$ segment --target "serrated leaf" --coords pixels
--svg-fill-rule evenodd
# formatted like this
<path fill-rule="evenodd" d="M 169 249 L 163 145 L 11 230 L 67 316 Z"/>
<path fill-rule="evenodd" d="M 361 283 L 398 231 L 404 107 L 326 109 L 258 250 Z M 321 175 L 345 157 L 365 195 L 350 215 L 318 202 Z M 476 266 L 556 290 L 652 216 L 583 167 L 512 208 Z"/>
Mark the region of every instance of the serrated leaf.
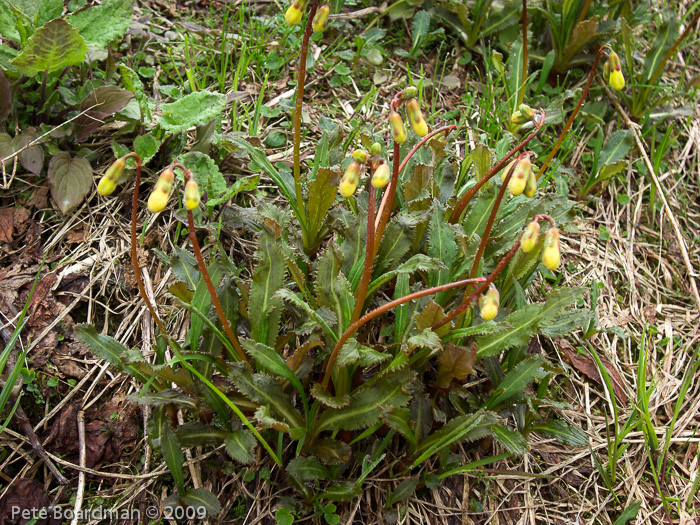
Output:
<path fill-rule="evenodd" d="M 252 191 L 257 188 L 259 180 L 259 175 L 239 178 L 220 196 L 213 198 L 208 198 L 206 203 L 207 209 L 209 209 L 229 201 L 240 192 Z"/>
<path fill-rule="evenodd" d="M 489 409 L 497 406 L 506 403 L 513 398 L 522 394 L 527 386 L 535 380 L 543 377 L 549 373 L 543 368 L 544 364 L 544 360 L 540 354 L 523 360 L 506 374 L 496 390 L 494 390 L 486 404 Z"/>
<path fill-rule="evenodd" d="M 429 12 L 425 11 L 418 11 L 413 18 L 412 30 L 413 42 L 411 52 L 415 51 L 422 43 L 428 35 L 430 28 L 430 23 L 431 17 Z"/>
<path fill-rule="evenodd" d="M 130 400 L 142 405 L 159 406 L 171 404 L 178 407 L 187 408 L 193 410 L 197 410 L 197 402 L 191 397 L 175 389 L 166 389 L 156 392 L 145 392 L 139 395 L 135 394 L 128 396 Z"/>
<path fill-rule="evenodd" d="M 179 133 L 197 125 L 202 124 L 219 117 L 224 111 L 226 104 L 226 96 L 222 94 L 205 91 L 199 91 L 189 94 L 177 101 L 170 103 L 161 105 L 162 115 L 158 121 L 158 125 L 170 134 L 174 134 Z"/>
<path fill-rule="evenodd" d="M 434 419 L 431 402 L 425 395 L 415 397 L 409 408 L 410 419 L 413 423 L 413 430 L 415 434 L 415 442 L 420 443 L 427 437 L 432 429 Z"/>
<path fill-rule="evenodd" d="M 255 360 L 261 368 L 270 372 L 276 377 L 281 377 L 287 380 L 297 391 L 302 398 L 305 398 L 305 391 L 299 379 L 293 371 L 289 368 L 284 360 L 273 348 L 258 342 L 247 339 L 243 339 L 241 344 Z"/>
<path fill-rule="evenodd" d="M 589 445 L 589 438 L 580 428 L 566 424 L 561 421 L 555 420 L 545 422 L 533 425 L 531 430 L 548 436 L 554 438 L 561 443 L 573 446 L 584 447 Z"/>
<path fill-rule="evenodd" d="M 122 37 L 130 25 L 133 11 L 133 3 L 129 0 L 105 0 L 100 4 L 93 5 L 86 9 L 81 10 L 69 16 L 68 20 L 73 27 L 77 28 L 84 39 L 91 47 L 102 48 L 114 40 Z"/>
<path fill-rule="evenodd" d="M 406 334 L 406 330 L 409 318 L 409 304 L 404 304 L 394 308 L 394 342 L 396 343 L 401 342 Z M 409 274 L 401 274 L 397 276 L 393 299 L 398 299 L 407 296 L 410 290 L 409 284 L 410 278 Z"/>
<path fill-rule="evenodd" d="M 408 213 L 400 212 L 388 224 L 380 244 L 374 264 L 375 274 L 384 272 L 386 268 L 392 267 L 396 263 L 408 252 L 411 247 L 416 226 L 423 220 L 425 214 Z"/>
<path fill-rule="evenodd" d="M 419 163 L 414 168 L 412 177 L 403 187 L 404 199 L 407 203 L 411 201 L 423 194 L 423 190 L 425 190 L 429 196 L 432 192 L 432 187 L 434 167 Z"/>
<path fill-rule="evenodd" d="M 351 481 L 346 481 L 344 482 L 337 482 L 330 486 L 323 492 L 314 494 L 318 501 L 348 501 L 355 498 L 362 493 L 362 489 L 353 482 Z"/>
<path fill-rule="evenodd" d="M 434 432 L 420 443 L 417 448 L 417 452 L 421 455 L 414 461 L 413 465 L 416 466 L 446 447 L 466 441 L 472 441 L 490 435 L 492 426 L 497 421 L 498 416 L 492 412 L 481 410 L 475 413 L 456 417 L 451 420 L 439 430 Z"/>
<path fill-rule="evenodd" d="M 83 142 L 104 123 L 103 120 L 107 117 L 112 115 L 124 108 L 133 97 L 133 93 L 115 86 L 105 85 L 95 89 L 84 98 L 80 104 L 79 108 L 80 114 L 73 123 L 73 129 L 77 141 Z"/>
<path fill-rule="evenodd" d="M 137 73 L 125 65 L 120 63 L 119 70 L 121 74 L 121 81 L 125 88 L 134 93 L 139 106 L 142 121 L 151 122 L 151 113 L 148 104 L 148 98 L 145 92 L 143 84 Z"/>
<path fill-rule="evenodd" d="M 314 455 L 325 465 L 330 466 L 342 465 L 349 462 L 351 458 L 352 450 L 348 444 L 340 440 L 329 438 L 315 440 L 311 445 L 305 447 L 305 450 Z"/>
<path fill-rule="evenodd" d="M 474 179 L 477 181 L 481 180 L 492 166 L 493 158 L 493 154 L 490 148 L 483 144 L 479 143 L 469 155 L 475 168 Z"/>
<path fill-rule="evenodd" d="M 429 274 L 428 284 L 432 287 L 447 283 L 451 280 L 452 274 L 452 267 L 455 261 L 458 251 L 454 230 L 444 219 L 444 209 L 436 199 L 431 212 L 431 217 L 429 222 L 427 235 L 428 249 L 426 254 L 441 261 L 446 265 L 447 269 L 440 270 Z M 436 296 L 435 302 L 440 303 L 445 293 L 441 293 Z"/>
<path fill-rule="evenodd" d="M 429 348 L 432 350 L 442 350 L 442 344 L 439 336 L 434 332 L 430 330 L 426 330 L 410 337 L 407 341 L 409 351 L 412 351 L 417 348 Z"/>
<path fill-rule="evenodd" d="M 416 444 L 416 437 L 411 425 L 411 420 L 409 412 L 409 409 L 402 407 L 379 407 L 381 420 L 391 428 L 395 430 L 410 442 L 414 447 Z"/>
<path fill-rule="evenodd" d="M 87 46 L 77 30 L 67 22 L 61 19 L 57 19 L 46 23 L 34 32 L 27 42 L 22 51 L 11 63 L 16 68 L 22 73 L 29 76 L 46 71 L 51 72 L 81 63 L 84 59 L 87 51 Z"/>
<path fill-rule="evenodd" d="M 391 491 L 387 498 L 386 506 L 389 507 L 407 499 L 413 495 L 418 485 L 420 478 L 419 476 L 415 476 L 403 480 L 395 489 Z"/>
<path fill-rule="evenodd" d="M 497 323 L 493 321 L 485 321 L 478 324 L 464 328 L 452 330 L 443 340 L 444 342 L 461 339 L 472 336 L 478 335 L 495 334 L 505 331 L 513 327 L 504 322 Z"/>
<path fill-rule="evenodd" d="M 547 326 L 540 328 L 539 332 L 544 335 L 551 337 L 558 337 L 566 335 L 579 328 L 588 324 L 594 316 L 595 312 L 588 309 L 577 309 L 568 311 L 559 315 L 552 321 L 547 324 Z"/>
<path fill-rule="evenodd" d="M 306 457 L 300 457 L 293 458 L 287 465 L 286 469 L 289 474 L 303 481 L 326 480 L 330 478 L 330 474 L 327 468 L 316 458 L 312 456 Z"/>
<path fill-rule="evenodd" d="M 384 274 L 370 282 L 368 289 L 368 296 L 381 287 L 381 285 L 389 281 L 398 275 L 403 274 L 411 274 L 419 271 L 430 272 L 437 271 L 446 268 L 445 264 L 437 259 L 429 257 L 423 254 L 416 254 L 407 261 L 398 266 L 397 268 Z"/>
<path fill-rule="evenodd" d="M 283 288 L 274 293 L 274 298 L 286 301 L 298 307 L 302 308 L 317 325 L 322 328 L 329 337 L 335 342 L 338 340 L 338 336 L 334 333 L 327 322 L 319 313 L 319 311 L 315 311 L 302 299 L 294 293 L 286 288 Z"/>
<path fill-rule="evenodd" d="M 633 132 L 630 130 L 621 130 L 614 133 L 606 143 L 600 155 L 599 166 L 605 166 L 614 164 L 621 160 L 627 155 L 634 145 L 634 141 Z"/>
<path fill-rule="evenodd" d="M 248 303 L 248 318 L 251 325 L 251 335 L 256 341 L 273 346 L 277 337 L 281 305 L 281 301 L 275 298 L 275 293 L 282 287 L 286 268 L 283 257 L 272 233 L 266 230 L 262 230 L 259 236 L 256 267 L 253 276 Z"/>
<path fill-rule="evenodd" d="M 308 183 L 308 203 L 307 207 L 308 217 L 308 234 L 315 241 L 322 227 L 327 213 L 335 201 L 338 190 L 338 183 L 340 175 L 339 171 L 328 168 L 319 168 L 316 178 Z"/>
<path fill-rule="evenodd" d="M 243 464 L 252 464 L 255 460 L 255 456 L 254 451 L 257 445 L 257 441 L 251 432 L 246 429 L 242 429 L 231 432 L 227 435 L 224 441 L 226 451 L 231 458 Z"/>
<path fill-rule="evenodd" d="M 40 144 L 35 145 L 25 149 L 18 154 L 18 159 L 20 163 L 26 170 L 35 175 L 40 175 L 44 164 L 44 152 Z M 11 151 L 15 152 L 20 150 L 37 139 L 38 135 L 34 129 L 30 128 L 25 132 L 15 136 L 11 143 Z"/>
<path fill-rule="evenodd" d="M 421 332 L 431 327 L 435 323 L 441 321 L 445 316 L 444 309 L 434 301 L 431 299 L 423 310 L 417 315 L 415 317 L 416 328 L 417 332 Z M 435 333 L 441 337 L 445 335 L 449 332 L 450 328 L 449 323 L 439 328 Z"/>
<path fill-rule="evenodd" d="M 178 427 L 175 431 L 175 433 L 181 446 L 186 448 L 207 445 L 218 445 L 222 443 L 228 434 L 226 430 L 212 425 L 207 425 L 197 422 L 189 422 Z"/>
<path fill-rule="evenodd" d="M 383 362 L 393 357 L 389 354 L 382 353 L 361 344 L 354 338 L 350 338 L 340 350 L 337 361 L 337 366 L 340 368 L 354 364 L 364 367 L 369 367 Z"/>
<path fill-rule="evenodd" d="M 346 393 L 338 396 L 333 396 L 327 391 L 322 389 L 320 383 L 315 383 L 311 389 L 311 395 L 323 404 L 332 408 L 340 408 L 348 405 L 351 400 L 350 395 Z"/>
<path fill-rule="evenodd" d="M 161 432 L 160 443 L 160 450 L 164 460 L 173 478 L 176 483 L 179 494 L 185 494 L 183 464 L 184 466 L 184 456 L 180 445 L 175 434 L 168 424 L 165 423 Z"/>
<path fill-rule="evenodd" d="M 66 214 L 81 204 L 84 198 L 90 191 L 92 187 L 92 169 L 89 162 L 81 157 L 71 157 L 68 152 L 60 152 L 51 159 L 48 170 L 48 178 L 52 196 L 62 213 Z"/>
<path fill-rule="evenodd" d="M 173 245 L 173 254 L 170 258 L 169 265 L 176 277 L 187 284 L 187 287 L 191 290 L 195 290 L 200 280 L 200 275 L 195 256 L 188 250 Z"/>
<path fill-rule="evenodd" d="M 520 433 L 508 427 L 499 425 L 495 425 L 492 427 L 493 437 L 510 453 L 519 456 L 524 456 L 528 450 L 528 443 L 524 436 Z"/>
<path fill-rule="evenodd" d="M 189 170 L 192 172 L 201 192 L 207 192 L 208 196 L 216 197 L 227 191 L 226 182 L 213 159 L 208 155 L 196 151 L 192 151 L 180 156 L 178 160 Z M 176 173 L 179 178 L 183 177 L 179 169 Z M 180 182 L 185 182 L 182 178 Z"/>
<path fill-rule="evenodd" d="M 406 370 L 384 376 L 374 386 L 358 390 L 353 393 L 351 401 L 348 406 L 338 409 L 327 409 L 318 417 L 314 435 L 317 435 L 326 430 L 334 430 L 338 429 L 355 430 L 371 426 L 379 422 L 379 413 L 378 406 L 404 406 L 410 398 L 410 384 L 414 377 L 414 372 Z"/>
<path fill-rule="evenodd" d="M 476 357 L 477 349 L 475 344 L 471 343 L 468 347 L 463 347 L 450 344 L 446 345 L 438 360 L 439 362 L 437 384 L 438 388 L 447 388 L 454 379 L 460 381 L 464 379 L 473 372 L 473 367 Z"/>
<path fill-rule="evenodd" d="M 476 341 L 479 347 L 477 359 L 496 354 L 505 349 L 527 344 L 530 337 L 542 329 L 564 312 L 567 307 L 573 304 L 585 294 L 585 287 L 573 287 L 571 288 L 558 288 L 550 293 L 545 303 L 536 303 L 530 304 L 508 315 L 502 322 L 510 326 L 507 330 L 481 337 Z"/>
<path fill-rule="evenodd" d="M 216 496 L 208 490 L 201 488 L 198 489 L 190 489 L 182 498 L 183 503 L 195 510 L 197 516 L 202 516 L 198 509 L 204 509 L 207 516 L 216 516 L 222 511 L 221 506 Z"/>
<path fill-rule="evenodd" d="M 290 426 L 273 415 L 267 406 L 264 405 L 259 407 L 255 412 L 255 418 L 259 421 L 261 429 L 273 429 L 279 432 L 290 432 Z"/>
<path fill-rule="evenodd" d="M 134 140 L 133 145 L 135 154 L 138 154 L 141 159 L 142 165 L 147 164 L 157 153 L 161 145 L 161 140 L 159 139 L 151 133 L 145 133 L 147 134 L 137 136 Z"/>
<path fill-rule="evenodd" d="M 336 314 L 338 321 L 336 332 L 339 337 L 348 328 L 355 304 L 355 298 L 351 292 L 349 283 L 341 271 L 343 259 L 342 253 L 337 248 L 335 244 L 331 244 L 320 258 L 317 274 L 317 303 L 321 306 L 328 306 Z"/>

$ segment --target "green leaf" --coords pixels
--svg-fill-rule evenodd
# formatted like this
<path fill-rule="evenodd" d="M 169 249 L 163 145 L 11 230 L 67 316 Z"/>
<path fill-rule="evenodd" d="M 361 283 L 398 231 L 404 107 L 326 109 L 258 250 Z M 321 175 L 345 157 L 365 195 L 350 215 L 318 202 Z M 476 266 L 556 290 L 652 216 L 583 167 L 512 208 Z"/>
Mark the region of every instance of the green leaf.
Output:
<path fill-rule="evenodd" d="M 431 17 L 429 12 L 425 11 L 419 11 L 413 16 L 412 33 L 413 40 L 411 52 L 413 53 L 423 42 L 429 34 Z"/>
<path fill-rule="evenodd" d="M 326 306 L 332 309 L 338 320 L 336 330 L 339 337 L 349 327 L 350 321 L 355 304 L 355 299 L 350 290 L 350 285 L 346 278 L 341 271 L 343 256 L 335 244 L 331 244 L 320 258 L 317 273 L 317 303 L 321 306 Z"/>
<path fill-rule="evenodd" d="M 208 198 L 206 203 L 207 209 L 210 209 L 221 204 L 229 201 L 240 192 L 255 190 L 258 185 L 259 177 L 257 176 L 253 176 L 238 178 L 226 191 L 226 192 L 219 197 L 213 198 Z"/>
<path fill-rule="evenodd" d="M 410 304 L 404 304 L 394 308 L 394 342 L 397 343 L 403 341 L 408 323 Z M 394 292 L 393 299 L 398 299 L 409 294 L 410 290 L 409 286 L 410 276 L 407 274 L 399 274 L 396 279 L 396 283 Z"/>
<path fill-rule="evenodd" d="M 179 156 L 179 162 L 192 172 L 201 192 L 207 192 L 207 196 L 216 197 L 227 191 L 226 182 L 213 159 L 208 155 L 193 151 Z M 184 183 L 184 178 L 180 170 L 176 170 L 177 176 Z"/>
<path fill-rule="evenodd" d="M 337 396 L 333 396 L 327 391 L 322 389 L 320 383 L 315 383 L 311 389 L 311 395 L 323 404 L 332 408 L 340 408 L 346 406 L 350 403 L 351 399 L 349 394 L 344 394 Z"/>
<path fill-rule="evenodd" d="M 326 480 L 330 478 L 330 474 L 327 468 L 316 458 L 312 456 L 307 457 L 296 457 L 289 462 L 286 469 L 289 474 L 303 481 L 322 480 Z"/>
<path fill-rule="evenodd" d="M 451 268 L 454 264 L 458 251 L 454 230 L 444 219 L 444 210 L 437 200 L 434 203 L 428 227 L 427 239 L 428 245 L 427 254 L 443 262 L 447 268 L 429 274 L 428 283 L 432 287 L 447 283 L 451 280 L 452 274 Z M 439 304 L 445 293 L 437 294 L 435 302 Z"/>
<path fill-rule="evenodd" d="M 519 432 L 508 427 L 500 425 L 494 425 L 492 428 L 494 438 L 511 454 L 519 456 L 524 456 L 528 450 L 528 443 L 524 436 Z"/>
<path fill-rule="evenodd" d="M 406 370 L 382 377 L 375 386 L 360 389 L 353 392 L 349 406 L 338 409 L 327 409 L 318 418 L 314 435 L 317 435 L 326 430 L 335 430 L 340 429 L 355 430 L 371 426 L 379 422 L 379 411 L 378 406 L 404 406 L 410 398 L 411 383 L 415 378 L 414 372 Z"/>
<path fill-rule="evenodd" d="M 186 408 L 193 410 L 197 410 L 197 402 L 191 397 L 177 390 L 169 388 L 156 392 L 145 392 L 139 395 L 133 393 L 128 399 L 142 405 L 161 406 L 171 404 L 177 407 Z"/>
<path fill-rule="evenodd" d="M 142 121 L 150 122 L 152 118 L 148 103 L 148 98 L 144 90 L 144 86 L 137 73 L 125 65 L 120 63 L 119 70 L 121 74 L 121 81 L 125 88 L 134 93 L 139 106 Z"/>
<path fill-rule="evenodd" d="M 381 420 L 391 428 L 395 430 L 410 442 L 414 447 L 416 444 L 416 437 L 411 424 L 411 418 L 409 413 L 409 409 L 402 407 L 379 407 L 380 415 Z"/>
<path fill-rule="evenodd" d="M 410 337 L 407 342 L 410 352 L 417 348 L 429 348 L 432 350 L 442 350 L 442 344 L 439 336 L 434 332 L 430 330 L 426 330 Z"/>
<path fill-rule="evenodd" d="M 257 441 L 251 432 L 246 429 L 241 429 L 232 432 L 226 436 L 224 441 L 226 451 L 231 458 L 243 464 L 252 464 L 256 458 L 254 451 L 257 445 Z"/>
<path fill-rule="evenodd" d="M 248 303 L 248 318 L 251 325 L 251 336 L 257 341 L 272 346 L 274 345 L 278 334 L 278 326 L 281 313 L 281 301 L 273 296 L 282 287 L 286 268 L 282 254 L 275 240 L 274 234 L 264 229 L 259 236 L 258 250 L 256 254 L 257 262 L 252 281 Z"/>
<path fill-rule="evenodd" d="M 447 388 L 454 379 L 463 380 L 473 372 L 473 366 L 475 362 L 477 349 L 475 343 L 470 343 L 468 347 L 465 347 L 448 344 L 438 358 L 439 362 L 438 370 L 437 385 L 440 388 Z"/>
<path fill-rule="evenodd" d="M 641 506 L 641 501 L 637 500 L 633 500 L 618 517 L 615 521 L 613 525 L 625 525 L 629 520 L 636 519 L 638 513 Z"/>
<path fill-rule="evenodd" d="M 532 335 L 545 328 L 564 312 L 567 307 L 573 304 L 581 298 L 585 292 L 585 287 L 573 287 L 571 288 L 558 288 L 550 293 L 545 303 L 536 303 L 530 304 L 510 314 L 500 323 L 509 327 L 504 331 L 484 336 L 478 339 L 477 343 L 479 347 L 477 359 L 496 354 L 505 349 L 527 344 Z"/>
<path fill-rule="evenodd" d="M 416 254 L 393 270 L 385 273 L 371 282 L 368 288 L 368 296 L 378 289 L 384 284 L 400 274 L 412 274 L 419 271 L 432 272 L 447 268 L 441 261 L 423 254 Z"/>
<path fill-rule="evenodd" d="M 418 224 L 424 220 L 426 214 L 399 212 L 388 224 L 384 234 L 375 259 L 374 266 L 376 274 L 382 273 L 386 268 L 392 267 L 396 263 L 408 252 L 411 247 L 415 230 Z M 428 255 L 433 256 L 430 252 Z"/>
<path fill-rule="evenodd" d="M 395 489 L 391 491 L 387 497 L 387 501 L 386 506 L 389 507 L 407 499 L 413 495 L 418 485 L 420 478 L 419 476 L 415 476 L 403 480 Z"/>
<path fill-rule="evenodd" d="M 348 444 L 340 440 L 329 438 L 315 440 L 311 445 L 306 446 L 304 450 L 316 456 L 324 465 L 331 466 L 335 466 L 345 464 L 349 462 L 351 458 L 352 450 Z"/>
<path fill-rule="evenodd" d="M 543 377 L 549 373 L 543 368 L 544 364 L 544 359 L 540 354 L 523 360 L 506 374 L 496 390 L 494 390 L 485 406 L 490 409 L 499 405 L 506 403 L 513 398 L 522 395 L 526 387 L 535 380 Z"/>
<path fill-rule="evenodd" d="M 262 368 L 270 372 L 276 377 L 281 377 L 287 380 L 297 391 L 303 400 L 307 398 L 303 387 L 299 379 L 296 375 L 287 365 L 285 361 L 273 348 L 258 342 L 247 339 L 243 339 L 241 344 Z"/>
<path fill-rule="evenodd" d="M 116 86 L 105 85 L 95 89 L 82 100 L 79 109 L 81 113 L 73 123 L 73 128 L 76 140 L 80 142 L 84 141 L 103 124 L 105 118 L 114 114 L 125 107 L 134 95 L 130 91 L 124 90 Z"/>
<path fill-rule="evenodd" d="M 415 435 L 415 442 L 420 443 L 427 437 L 432 429 L 433 423 L 434 421 L 431 401 L 424 395 L 415 397 L 409 408 L 410 419 L 413 423 L 413 428 Z"/>
<path fill-rule="evenodd" d="M 205 123 L 220 117 L 224 110 L 226 105 L 226 96 L 222 94 L 205 91 L 198 91 L 187 95 L 179 100 L 171 103 L 161 105 L 162 115 L 158 121 L 158 125 L 170 134 L 174 134 L 179 133 L 197 125 Z"/>
<path fill-rule="evenodd" d="M 283 507 L 281 507 L 276 511 L 275 516 L 275 520 L 278 525 L 292 525 L 294 522 L 294 517 L 290 511 Z"/>
<path fill-rule="evenodd" d="M 201 516 L 199 509 L 204 509 L 207 516 L 217 516 L 222 510 L 221 506 L 216 496 L 208 490 L 200 488 L 201 489 L 191 489 L 182 497 L 182 501 L 189 507 L 193 508 L 197 511 L 196 515 Z"/>
<path fill-rule="evenodd" d="M 147 134 L 137 136 L 134 140 L 133 145 L 135 154 L 138 154 L 141 159 L 142 165 L 147 164 L 157 153 L 161 145 L 161 140 L 159 139 L 151 133 L 145 133 Z"/>
<path fill-rule="evenodd" d="M 283 288 L 274 293 L 274 298 L 286 301 L 304 310 L 314 322 L 324 330 L 326 334 L 335 342 L 337 342 L 338 337 L 332 330 L 328 324 L 318 312 L 314 311 L 311 307 L 296 294 L 289 290 L 284 288 Z"/>
<path fill-rule="evenodd" d="M 521 39 L 513 43 L 510 56 L 508 60 L 509 71 L 510 93 L 509 108 L 513 113 L 523 101 L 520 97 L 521 91 L 521 86 L 526 82 L 523 60 L 523 44 Z"/>
<path fill-rule="evenodd" d="M 207 425 L 197 422 L 190 422 L 180 426 L 175 430 L 175 434 L 181 446 L 186 448 L 207 445 L 218 445 L 222 443 L 227 435 L 227 431 L 221 428 L 211 425 Z"/>
<path fill-rule="evenodd" d="M 315 179 L 309 182 L 308 187 L 308 203 L 307 207 L 308 217 L 308 229 L 309 237 L 315 241 L 323 225 L 327 213 L 335 201 L 338 190 L 338 184 L 340 173 L 329 168 L 320 168 Z"/>
<path fill-rule="evenodd" d="M 644 73 L 641 84 L 650 83 L 650 82 L 655 75 L 658 79 L 658 76 L 665 64 L 663 60 L 666 54 L 671 48 L 679 36 L 680 20 L 677 14 L 667 11 L 664 14 L 662 24 L 658 27 L 654 33 L 654 38 L 651 40 L 652 48 L 646 56 L 644 63 Z"/>
<path fill-rule="evenodd" d="M 486 145 L 479 143 L 469 155 L 475 168 L 474 179 L 477 181 L 481 180 L 492 166 L 493 158 L 493 153 Z"/>
<path fill-rule="evenodd" d="M 354 338 L 350 338 L 341 349 L 337 361 L 337 366 L 340 368 L 353 364 L 357 364 L 363 367 L 369 367 L 383 362 L 393 357 L 389 354 L 382 353 L 361 344 Z"/>
<path fill-rule="evenodd" d="M 178 493 L 182 496 L 185 492 L 183 467 L 184 463 L 184 456 L 180 445 L 175 434 L 167 422 L 161 431 L 160 444 L 160 450 L 164 460 L 177 486 Z"/>
<path fill-rule="evenodd" d="M 200 280 L 200 274 L 195 256 L 188 250 L 177 246 L 173 246 L 173 254 L 169 259 L 168 264 L 177 278 L 186 283 L 190 290 L 195 291 Z"/>
<path fill-rule="evenodd" d="M 606 166 L 614 164 L 625 158 L 634 145 L 634 138 L 632 130 L 620 130 L 613 134 L 606 143 L 600 155 L 599 166 Z"/>
<path fill-rule="evenodd" d="M 81 35 L 90 47 L 103 48 L 112 41 L 122 37 L 130 25 L 133 9 L 133 3 L 129 0 L 104 0 L 101 4 L 97 4 L 81 10 L 69 16 L 68 21 L 74 27 L 78 29 Z"/>
<path fill-rule="evenodd" d="M 52 197 L 63 214 L 70 212 L 81 204 L 84 198 L 90 191 L 92 187 L 92 169 L 89 162 L 81 157 L 71 157 L 68 152 L 61 152 L 52 157 L 48 170 L 48 177 Z"/>
<path fill-rule="evenodd" d="M 25 75 L 32 76 L 38 73 L 46 71 L 51 72 L 71 66 L 79 64 L 84 60 L 87 48 L 83 39 L 75 28 L 61 18 L 46 23 L 31 36 L 20 54 L 12 61 L 12 65 Z"/>
<path fill-rule="evenodd" d="M 532 431 L 540 433 L 556 439 L 560 443 L 578 447 L 585 447 L 589 445 L 589 438 L 580 428 L 570 425 L 558 420 L 552 420 L 542 423 L 536 424 L 531 427 Z"/>

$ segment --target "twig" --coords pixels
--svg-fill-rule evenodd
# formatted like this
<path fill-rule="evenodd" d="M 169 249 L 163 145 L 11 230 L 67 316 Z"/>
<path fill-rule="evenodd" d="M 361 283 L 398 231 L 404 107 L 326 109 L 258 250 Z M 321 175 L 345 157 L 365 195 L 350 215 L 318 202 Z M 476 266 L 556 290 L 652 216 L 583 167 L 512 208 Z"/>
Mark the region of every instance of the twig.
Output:
<path fill-rule="evenodd" d="M 86 453 L 85 430 L 84 411 L 80 410 L 77 415 L 78 434 L 79 446 L 79 465 L 84 468 L 86 465 Z M 85 472 L 81 470 L 78 474 L 78 484 L 74 508 L 74 516 L 71 522 L 71 525 L 77 525 L 83 501 L 85 484 Z"/>
<path fill-rule="evenodd" d="M 698 275 L 692 265 L 684 239 L 678 222 L 669 204 L 663 189 L 637 130 L 638 125 L 632 122 L 627 114 L 607 87 L 603 83 L 603 89 L 607 96 L 620 114 L 628 129 L 632 131 L 637 147 L 640 152 L 658 195 L 663 205 L 663 208 L 670 222 L 680 249 L 683 261 L 687 271 L 691 289 L 695 302 L 695 306 L 700 313 L 700 294 L 695 279 Z"/>

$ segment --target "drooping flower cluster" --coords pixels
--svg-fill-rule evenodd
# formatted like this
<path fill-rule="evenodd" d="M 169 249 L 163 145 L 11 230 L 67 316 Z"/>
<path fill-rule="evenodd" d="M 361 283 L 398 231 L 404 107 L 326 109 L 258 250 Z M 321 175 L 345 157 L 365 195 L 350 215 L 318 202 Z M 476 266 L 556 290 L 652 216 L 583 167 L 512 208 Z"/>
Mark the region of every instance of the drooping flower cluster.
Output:
<path fill-rule="evenodd" d="M 619 91 L 623 89 L 625 85 L 624 75 L 622 73 L 620 60 L 618 55 L 613 50 L 608 55 L 608 59 L 605 63 L 604 68 L 604 78 L 615 90 Z"/>
<path fill-rule="evenodd" d="M 294 0 L 285 13 L 285 20 L 288 25 L 295 25 L 299 23 L 310 0 Z M 330 12 L 330 4 L 326 3 L 318 8 L 315 16 L 312 22 L 312 30 L 315 32 L 323 32 L 328 23 Z"/>
<path fill-rule="evenodd" d="M 536 172 L 530 160 L 530 154 L 526 153 L 511 161 L 503 171 L 501 177 L 501 181 L 504 182 L 509 172 L 513 169 L 513 173 L 508 184 L 508 188 L 512 195 L 516 196 L 522 194 L 529 198 L 535 195 L 537 187 L 537 181 Z"/>
<path fill-rule="evenodd" d="M 342 195 L 346 197 L 352 196 L 358 187 L 361 176 L 366 166 L 372 174 L 371 183 L 376 188 L 383 188 L 389 183 L 391 176 L 391 171 L 385 160 L 381 156 L 381 145 L 378 143 L 374 143 L 368 152 L 361 149 L 355 150 L 352 154 L 353 161 L 347 167 L 339 184 L 339 190 Z"/>
<path fill-rule="evenodd" d="M 561 258 L 560 251 L 559 230 L 552 224 L 545 234 L 544 239 L 544 245 L 542 255 L 542 262 L 545 267 L 551 271 L 555 271 L 560 266 Z M 522 251 L 528 253 L 535 249 L 539 239 L 540 227 L 537 218 L 534 218 L 528 225 L 521 238 L 521 246 Z"/>
<path fill-rule="evenodd" d="M 428 133 L 428 128 L 418 102 L 415 97 L 419 94 L 416 87 L 410 86 L 398 94 L 390 104 L 389 123 L 393 139 L 399 143 L 403 143 L 407 138 L 406 128 L 403 120 L 398 110 L 402 104 L 405 104 L 407 117 L 412 128 L 419 137 L 425 137 Z"/>

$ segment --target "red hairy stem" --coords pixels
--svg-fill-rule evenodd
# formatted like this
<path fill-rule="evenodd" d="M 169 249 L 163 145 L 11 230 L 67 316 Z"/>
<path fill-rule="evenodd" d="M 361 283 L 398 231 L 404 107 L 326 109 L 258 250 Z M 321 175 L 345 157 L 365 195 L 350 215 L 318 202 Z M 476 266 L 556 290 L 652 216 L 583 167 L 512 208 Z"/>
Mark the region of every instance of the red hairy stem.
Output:
<path fill-rule="evenodd" d="M 132 152 L 126 155 L 123 159 L 130 158 L 134 158 L 136 162 L 136 170 L 135 185 L 132 197 L 131 232 L 131 252 L 132 266 L 136 280 L 139 292 L 156 324 L 163 335 L 169 337 L 164 325 L 157 314 L 146 293 L 138 262 L 137 241 L 137 227 L 138 201 L 142 171 L 141 159 L 137 154 Z"/>
<path fill-rule="evenodd" d="M 365 260 L 362 275 L 358 285 L 354 310 L 351 317 L 350 325 L 359 319 L 365 301 L 373 267 L 374 253 L 374 242 L 375 201 L 376 190 L 370 180 L 369 185 L 369 195 L 367 225 L 366 246 Z"/>
<path fill-rule="evenodd" d="M 603 55 L 605 51 L 609 49 L 609 46 L 605 45 L 598 50 L 596 55 L 584 89 L 580 98 L 572 113 L 566 123 L 556 143 L 543 164 L 540 168 L 537 174 L 538 179 L 542 176 L 557 152 L 564 140 L 587 96 L 591 86 L 597 70 L 597 66 L 600 59 Z"/>
<path fill-rule="evenodd" d="M 312 30 L 313 20 L 319 4 L 319 0 L 313 0 L 305 28 L 302 41 L 299 63 L 297 83 L 296 102 L 294 118 L 293 161 L 293 172 L 295 184 L 295 193 L 297 201 L 297 205 L 303 208 L 303 201 L 301 185 L 300 151 L 302 111 L 305 82 L 307 57 L 310 37 Z M 306 222 L 306 215 L 304 219 Z"/>
<path fill-rule="evenodd" d="M 522 141 L 513 148 L 486 173 L 483 178 L 479 181 L 463 195 L 455 207 L 449 218 L 449 222 L 453 224 L 457 222 L 471 200 L 485 183 L 498 173 L 508 163 L 511 158 L 515 154 L 532 140 L 541 130 L 545 120 L 544 112 L 540 111 L 540 118 L 535 117 L 534 123 L 536 129 L 532 132 Z"/>
<path fill-rule="evenodd" d="M 389 310 L 413 300 L 429 295 L 438 293 L 482 281 L 484 279 L 481 278 L 477 279 L 468 279 L 442 285 L 418 291 L 398 299 L 389 302 L 364 315 L 364 316 L 350 326 L 337 342 L 329 358 L 321 384 L 323 389 L 327 390 L 331 375 L 332 370 L 340 350 L 353 334 L 362 326 L 373 319 Z"/>

